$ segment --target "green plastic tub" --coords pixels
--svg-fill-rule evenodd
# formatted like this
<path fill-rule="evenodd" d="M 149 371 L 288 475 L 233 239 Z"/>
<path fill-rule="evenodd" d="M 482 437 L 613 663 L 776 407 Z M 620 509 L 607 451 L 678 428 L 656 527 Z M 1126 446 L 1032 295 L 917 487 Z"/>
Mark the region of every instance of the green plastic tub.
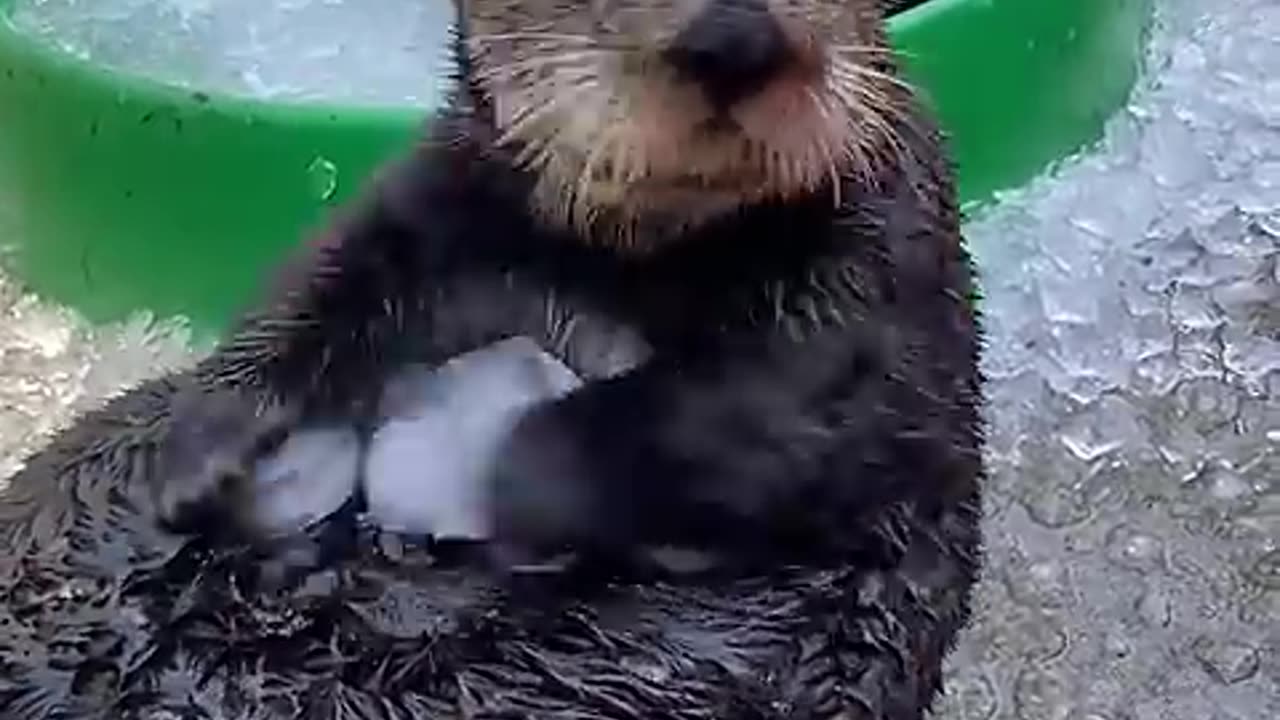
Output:
<path fill-rule="evenodd" d="M 0 0 L 0 244 L 11 249 L 8 266 L 37 293 L 74 307 L 96 322 L 117 319 L 137 310 L 188 317 L 198 331 L 218 331 L 255 296 L 265 271 L 324 218 L 328 209 L 350 197 L 377 165 L 413 141 L 424 112 L 274 103 L 185 90 L 106 71 L 18 34 L 6 20 L 12 0 Z M 995 190 L 1022 184 L 1049 164 L 1099 137 L 1105 119 L 1125 102 L 1139 66 L 1151 0 L 931 0 L 892 19 L 891 32 L 912 78 L 934 105 L 950 137 L 965 202 L 988 199 Z"/>

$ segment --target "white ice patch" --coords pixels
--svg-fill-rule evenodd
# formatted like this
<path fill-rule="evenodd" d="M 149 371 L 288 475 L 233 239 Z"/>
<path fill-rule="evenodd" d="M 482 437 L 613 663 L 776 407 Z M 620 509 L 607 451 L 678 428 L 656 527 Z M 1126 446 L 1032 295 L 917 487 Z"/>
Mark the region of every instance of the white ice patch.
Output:
<path fill-rule="evenodd" d="M 512 338 L 456 358 L 437 369 L 410 368 L 389 383 L 383 398 L 388 419 L 373 435 L 365 470 L 365 491 L 371 517 L 384 529 L 444 538 L 482 539 L 488 536 L 487 499 L 482 481 L 508 431 L 529 406 L 572 390 L 581 383 L 574 373 L 527 338 Z"/>
<path fill-rule="evenodd" d="M 272 533 L 287 533 L 306 526 L 331 514 L 342 506 L 355 492 L 360 460 L 360 440 L 354 428 L 306 428 L 293 433 L 277 452 L 259 461 L 256 466 L 253 504 L 256 526 Z"/>

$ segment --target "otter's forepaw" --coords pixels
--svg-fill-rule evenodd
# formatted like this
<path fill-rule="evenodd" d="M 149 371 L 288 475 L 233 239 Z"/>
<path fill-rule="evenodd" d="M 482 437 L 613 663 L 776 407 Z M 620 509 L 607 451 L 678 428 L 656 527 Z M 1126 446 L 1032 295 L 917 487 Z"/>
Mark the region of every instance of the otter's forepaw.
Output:
<path fill-rule="evenodd" d="M 520 421 L 496 454 L 489 482 L 492 542 L 496 561 L 509 569 L 541 570 L 543 565 L 556 566 L 565 553 L 587 545 L 599 545 L 601 538 L 599 519 L 601 486 L 590 474 L 587 452 L 575 434 L 551 412 L 556 406 L 548 405 L 537 409 Z"/>
<path fill-rule="evenodd" d="M 160 523 L 175 532 L 194 532 L 228 527 L 227 523 L 239 524 L 243 499 L 251 493 L 256 461 L 284 444 L 298 416 L 291 408 L 277 404 L 263 407 L 251 396 L 231 391 L 206 391 L 193 389 L 176 397 L 168 429 L 158 448 L 152 483 L 152 496 Z"/>

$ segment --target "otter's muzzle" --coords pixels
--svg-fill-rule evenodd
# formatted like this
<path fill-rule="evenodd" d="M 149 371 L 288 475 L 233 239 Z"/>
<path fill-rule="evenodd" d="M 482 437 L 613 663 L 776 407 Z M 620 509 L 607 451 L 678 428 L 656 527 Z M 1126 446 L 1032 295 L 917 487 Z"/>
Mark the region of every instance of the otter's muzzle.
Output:
<path fill-rule="evenodd" d="M 767 0 L 710 0 L 707 4 L 676 36 L 663 54 L 666 61 L 685 79 L 700 86 L 709 101 L 719 110 L 723 110 L 760 90 L 787 65 L 793 54 L 782 29 L 767 7 Z"/>

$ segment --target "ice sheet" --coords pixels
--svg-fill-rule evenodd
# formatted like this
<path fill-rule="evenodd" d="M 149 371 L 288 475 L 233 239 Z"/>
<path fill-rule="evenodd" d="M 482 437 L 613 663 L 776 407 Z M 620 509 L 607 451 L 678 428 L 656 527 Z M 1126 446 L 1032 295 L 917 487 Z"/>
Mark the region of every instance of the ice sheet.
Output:
<path fill-rule="evenodd" d="M 18 28 L 80 57 L 179 85 L 262 97 L 298 100 L 327 100 L 376 105 L 432 105 L 444 92 L 449 26 L 454 14 L 452 0 L 16 0 L 12 21 Z"/>
<path fill-rule="evenodd" d="M 975 620 L 950 663 L 950 689 L 939 717 L 964 720 L 1247 720 L 1280 716 L 1280 304 L 1280 5 L 1275 0 L 1165 0 L 1152 52 L 1152 65 L 1130 108 L 1112 122 L 1104 142 L 975 218 L 967 230 L 983 271 L 988 322 L 992 468 L 987 525 L 990 555 Z M 142 321 L 90 333 L 62 311 L 37 304 L 0 282 L 6 302 L 0 332 L 0 467 L 13 468 L 15 456 L 68 414 L 143 372 L 153 360 L 185 357 L 179 341 Z"/>

